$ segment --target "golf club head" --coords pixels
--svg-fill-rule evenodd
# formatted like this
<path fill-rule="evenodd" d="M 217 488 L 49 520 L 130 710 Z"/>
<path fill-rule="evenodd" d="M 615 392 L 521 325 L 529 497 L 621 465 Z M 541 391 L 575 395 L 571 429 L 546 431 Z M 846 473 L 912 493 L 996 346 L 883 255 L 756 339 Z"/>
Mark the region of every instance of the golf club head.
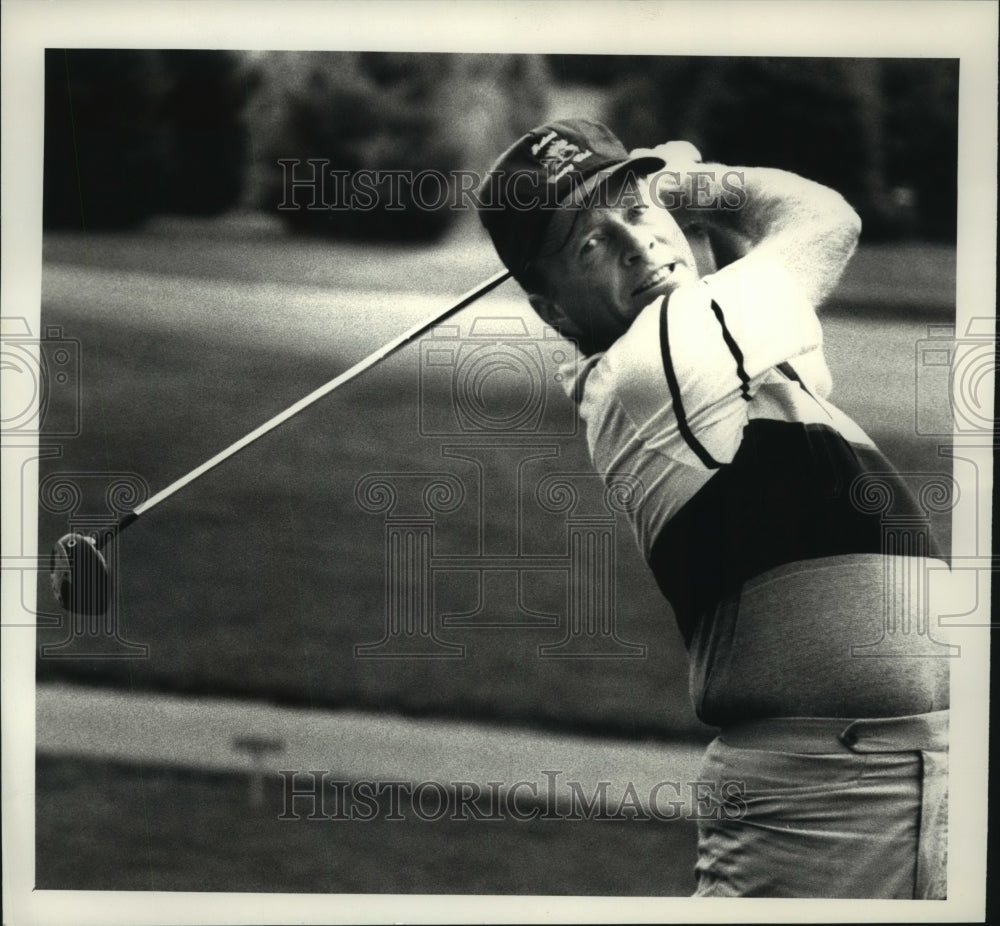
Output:
<path fill-rule="evenodd" d="M 54 544 L 50 558 L 50 581 L 54 595 L 64 609 L 72 613 L 89 616 L 104 614 L 108 608 L 110 589 L 110 578 L 107 563 L 92 538 L 76 533 L 70 533 L 62 537 Z"/>

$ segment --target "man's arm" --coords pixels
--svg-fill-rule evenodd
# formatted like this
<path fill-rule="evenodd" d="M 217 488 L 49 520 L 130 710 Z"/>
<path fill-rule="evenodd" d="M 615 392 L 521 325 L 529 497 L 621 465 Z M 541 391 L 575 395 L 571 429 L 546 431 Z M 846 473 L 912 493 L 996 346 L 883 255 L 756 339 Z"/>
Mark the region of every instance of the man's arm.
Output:
<path fill-rule="evenodd" d="M 784 170 L 755 167 L 732 167 L 695 161 L 696 148 L 669 143 L 653 150 L 667 161 L 666 173 L 658 179 L 656 190 L 683 229 L 703 227 L 710 238 L 719 267 L 739 259 L 770 258 L 779 262 L 793 277 L 811 304 L 817 307 L 836 285 L 857 245 L 861 224 L 858 215 L 837 191 Z"/>

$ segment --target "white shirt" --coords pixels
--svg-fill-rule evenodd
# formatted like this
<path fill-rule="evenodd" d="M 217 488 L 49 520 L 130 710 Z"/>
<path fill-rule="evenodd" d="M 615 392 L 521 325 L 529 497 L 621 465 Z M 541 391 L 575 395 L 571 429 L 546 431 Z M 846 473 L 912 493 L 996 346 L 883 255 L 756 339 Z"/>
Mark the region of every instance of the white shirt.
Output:
<path fill-rule="evenodd" d="M 745 425 L 754 418 L 832 425 L 849 442 L 873 447 L 870 439 L 851 419 L 824 400 L 833 385 L 822 351 L 822 331 L 814 309 L 789 275 L 776 261 L 750 256 L 650 304 L 608 351 L 587 359 L 581 366 L 575 382 L 565 381 L 569 394 L 583 386 L 580 409 L 594 466 L 609 481 L 619 474 L 639 479 L 644 499 L 629 511 L 636 537 L 645 556 L 665 523 L 718 472 L 718 466 L 730 462 L 739 447 Z M 798 383 L 776 368 L 789 361 Z"/>

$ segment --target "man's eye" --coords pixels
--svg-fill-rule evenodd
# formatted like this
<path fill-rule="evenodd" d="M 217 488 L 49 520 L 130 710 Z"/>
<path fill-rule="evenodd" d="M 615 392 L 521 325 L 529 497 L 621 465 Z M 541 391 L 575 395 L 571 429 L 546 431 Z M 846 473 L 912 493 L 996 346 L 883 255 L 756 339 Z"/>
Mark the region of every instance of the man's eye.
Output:
<path fill-rule="evenodd" d="M 634 205 L 629 208 L 629 218 L 634 221 L 640 219 L 648 210 L 648 204 L 640 203 Z"/>
<path fill-rule="evenodd" d="M 584 240 L 580 248 L 580 255 L 585 256 L 595 251 L 603 240 L 603 236 L 593 235 Z"/>

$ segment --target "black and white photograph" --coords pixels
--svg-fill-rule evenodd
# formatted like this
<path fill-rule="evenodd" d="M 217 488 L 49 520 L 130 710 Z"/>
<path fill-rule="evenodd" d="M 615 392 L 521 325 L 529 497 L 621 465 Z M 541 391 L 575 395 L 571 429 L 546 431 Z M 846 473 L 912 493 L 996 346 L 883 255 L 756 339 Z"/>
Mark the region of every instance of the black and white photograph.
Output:
<path fill-rule="evenodd" d="M 3 1 L 2 537 L 4 923 L 779 922 L 982 921 L 985 915 L 994 448 L 998 4 L 990 2 L 634 2 L 51 2 Z"/>

